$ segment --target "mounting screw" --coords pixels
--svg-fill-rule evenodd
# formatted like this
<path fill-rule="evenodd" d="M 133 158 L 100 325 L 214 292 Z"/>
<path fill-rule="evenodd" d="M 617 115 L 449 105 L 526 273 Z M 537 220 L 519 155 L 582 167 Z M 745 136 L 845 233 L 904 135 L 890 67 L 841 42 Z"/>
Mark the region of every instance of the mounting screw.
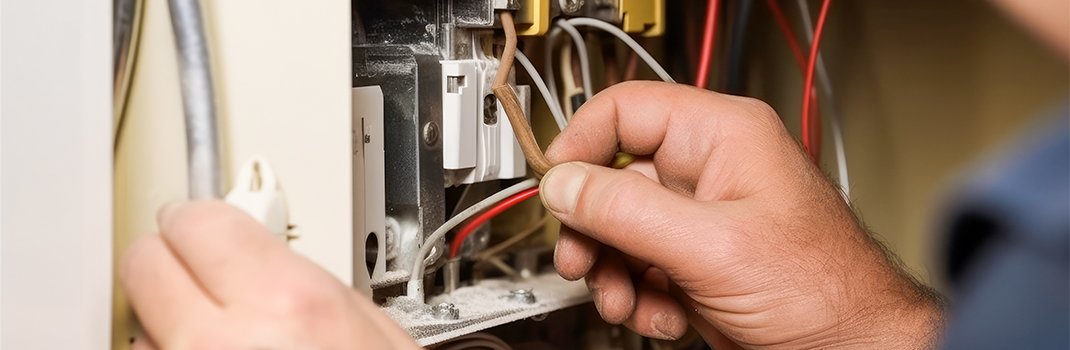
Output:
<path fill-rule="evenodd" d="M 536 301 L 535 295 L 533 294 L 531 289 L 510 290 L 510 294 L 506 296 L 507 299 L 518 302 L 526 304 L 534 304 Z"/>
<path fill-rule="evenodd" d="M 424 125 L 423 132 L 423 140 L 426 146 L 433 147 L 437 143 L 439 136 L 439 128 L 435 122 L 428 122 Z"/>
<path fill-rule="evenodd" d="M 574 14 L 580 10 L 584 4 L 584 0 L 560 0 L 559 4 L 561 8 L 561 10 L 567 14 Z"/>
<path fill-rule="evenodd" d="M 432 307 L 432 316 L 437 319 L 442 320 L 455 320 L 459 319 L 459 310 L 454 304 L 448 303 L 443 302 Z"/>

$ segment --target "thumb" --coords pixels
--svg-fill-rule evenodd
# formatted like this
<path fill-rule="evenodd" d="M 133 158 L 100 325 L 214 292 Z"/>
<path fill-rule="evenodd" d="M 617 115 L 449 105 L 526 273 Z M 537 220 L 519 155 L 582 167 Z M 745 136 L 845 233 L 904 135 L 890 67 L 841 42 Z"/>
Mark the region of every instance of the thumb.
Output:
<path fill-rule="evenodd" d="M 546 173 L 541 184 L 540 197 L 551 213 L 565 225 L 604 244 L 659 267 L 668 272 L 677 268 L 685 268 L 694 257 L 714 254 L 719 240 L 717 232 L 724 232 L 719 227 L 718 202 L 699 202 L 671 190 L 636 171 L 611 169 L 580 162 L 572 162 L 556 166 Z"/>

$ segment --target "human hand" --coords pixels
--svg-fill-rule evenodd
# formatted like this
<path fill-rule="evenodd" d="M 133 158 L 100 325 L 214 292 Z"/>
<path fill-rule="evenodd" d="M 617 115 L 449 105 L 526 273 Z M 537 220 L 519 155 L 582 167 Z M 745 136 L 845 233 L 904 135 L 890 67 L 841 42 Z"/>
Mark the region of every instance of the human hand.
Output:
<path fill-rule="evenodd" d="M 132 349 L 382 349 L 417 348 L 413 339 L 374 305 L 370 299 L 348 288 L 320 267 L 291 251 L 264 227 L 239 209 L 218 201 L 204 201 L 169 205 L 160 210 L 157 221 L 162 233 L 142 236 L 125 253 L 120 273 L 123 287 L 150 339 L 138 338 Z"/>
<path fill-rule="evenodd" d="M 790 135 L 772 109 L 758 100 L 725 95 L 686 86 L 652 82 L 633 82 L 610 87 L 583 105 L 565 130 L 551 143 L 546 156 L 557 165 L 545 175 L 540 189 L 545 206 L 564 224 L 555 252 L 555 267 L 567 279 L 585 278 L 601 316 L 611 323 L 622 323 L 643 336 L 672 339 L 683 335 L 689 322 L 716 348 L 804 348 L 825 347 L 920 348 L 936 344 L 942 324 L 942 309 L 933 293 L 900 271 L 861 226 L 848 206 Z M 648 159 L 620 171 L 593 164 L 607 164 L 618 150 Z"/>

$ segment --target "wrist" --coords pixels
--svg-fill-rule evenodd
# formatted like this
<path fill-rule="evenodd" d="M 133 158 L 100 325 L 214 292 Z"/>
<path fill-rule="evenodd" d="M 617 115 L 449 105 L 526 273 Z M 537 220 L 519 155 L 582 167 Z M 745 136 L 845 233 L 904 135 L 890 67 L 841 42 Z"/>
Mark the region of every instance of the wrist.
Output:
<path fill-rule="evenodd" d="M 899 273 L 895 273 L 893 280 L 887 287 L 859 301 L 861 305 L 855 315 L 845 320 L 845 328 L 852 330 L 844 335 L 843 342 L 833 347 L 838 348 L 898 349 L 937 349 L 942 342 L 946 316 L 945 311 L 946 307 L 943 297 L 933 289 Z"/>

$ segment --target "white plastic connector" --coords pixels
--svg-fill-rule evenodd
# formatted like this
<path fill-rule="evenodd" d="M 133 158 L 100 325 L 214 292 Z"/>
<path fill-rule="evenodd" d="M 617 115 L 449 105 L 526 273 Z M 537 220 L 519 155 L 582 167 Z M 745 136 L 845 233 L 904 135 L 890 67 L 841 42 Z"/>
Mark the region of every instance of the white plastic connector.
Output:
<path fill-rule="evenodd" d="M 482 56 L 482 50 L 477 50 L 476 59 L 440 61 L 442 68 L 443 124 L 443 167 L 446 171 L 446 181 L 448 186 L 522 177 L 526 175 L 526 163 L 504 109 L 494 96 L 491 87 L 497 68 L 497 59 Z M 526 114 L 529 109 L 530 90 L 527 86 L 517 86 L 517 92 Z"/>
<path fill-rule="evenodd" d="M 453 61 L 441 61 L 442 68 L 443 130 L 443 169 L 461 169 L 475 167 L 477 163 L 476 150 L 477 116 L 482 116 L 481 103 L 481 82 L 483 78 L 482 69 L 485 64 L 477 60 L 457 60 Z"/>
<path fill-rule="evenodd" d="M 236 179 L 234 188 L 226 195 L 225 201 L 230 204 L 242 209 L 268 228 L 273 233 L 282 240 L 286 240 L 288 236 L 288 215 L 285 197 L 280 190 L 276 176 L 270 164 L 260 156 L 254 156 L 242 167 Z"/>

